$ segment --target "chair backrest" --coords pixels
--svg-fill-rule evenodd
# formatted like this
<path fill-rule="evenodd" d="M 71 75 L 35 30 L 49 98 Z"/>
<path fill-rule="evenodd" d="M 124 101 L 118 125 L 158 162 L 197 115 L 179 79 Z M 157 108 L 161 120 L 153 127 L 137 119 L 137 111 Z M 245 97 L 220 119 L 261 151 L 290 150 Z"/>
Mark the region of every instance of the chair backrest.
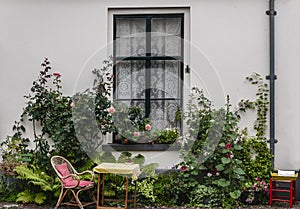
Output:
<path fill-rule="evenodd" d="M 61 178 L 67 176 L 71 174 L 77 174 L 76 170 L 74 168 L 70 162 L 68 160 L 61 156 L 52 156 L 51 159 L 51 164 L 52 166 L 61 181 Z"/>

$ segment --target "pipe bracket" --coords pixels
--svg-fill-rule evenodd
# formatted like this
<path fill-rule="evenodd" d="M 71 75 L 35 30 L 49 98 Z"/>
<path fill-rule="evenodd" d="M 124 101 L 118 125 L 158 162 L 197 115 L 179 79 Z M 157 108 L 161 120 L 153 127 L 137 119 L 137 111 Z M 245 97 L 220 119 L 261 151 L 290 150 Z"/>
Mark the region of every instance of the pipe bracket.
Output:
<path fill-rule="evenodd" d="M 268 10 L 267 12 L 266 10 L 266 15 L 270 15 L 268 16 L 273 15 L 273 16 L 277 15 L 277 11 L 273 10 Z"/>
<path fill-rule="evenodd" d="M 277 139 L 273 139 L 273 143 L 275 144 L 279 142 L 278 141 Z M 268 142 L 266 143 L 271 143 L 272 140 L 270 139 L 266 141 Z"/>
<path fill-rule="evenodd" d="M 277 79 L 277 75 L 270 76 L 272 75 L 267 75 L 266 78 L 268 80 L 276 80 Z"/>

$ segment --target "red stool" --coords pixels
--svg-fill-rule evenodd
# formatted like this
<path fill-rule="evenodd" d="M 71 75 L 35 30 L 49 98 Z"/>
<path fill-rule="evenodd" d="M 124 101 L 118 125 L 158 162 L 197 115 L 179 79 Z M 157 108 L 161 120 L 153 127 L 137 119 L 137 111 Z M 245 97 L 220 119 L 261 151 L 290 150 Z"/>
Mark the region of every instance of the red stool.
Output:
<path fill-rule="evenodd" d="M 270 181 L 270 196 L 269 203 L 271 207 L 273 201 L 282 202 L 289 202 L 290 206 L 291 209 L 295 203 L 295 181 L 294 179 L 290 180 L 289 179 L 285 180 L 276 180 L 271 178 Z"/>

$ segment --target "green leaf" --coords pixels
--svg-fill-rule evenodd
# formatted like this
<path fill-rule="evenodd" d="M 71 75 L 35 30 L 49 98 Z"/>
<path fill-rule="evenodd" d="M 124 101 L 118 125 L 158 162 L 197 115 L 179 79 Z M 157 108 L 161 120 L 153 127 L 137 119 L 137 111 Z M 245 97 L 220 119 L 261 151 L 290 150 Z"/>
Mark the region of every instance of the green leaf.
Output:
<path fill-rule="evenodd" d="M 239 190 L 236 190 L 233 192 L 228 193 L 230 194 L 231 198 L 236 199 L 238 199 L 240 197 L 241 193 Z"/>
<path fill-rule="evenodd" d="M 29 203 L 33 202 L 34 198 L 34 196 L 35 194 L 30 192 L 29 190 L 24 190 L 26 191 L 21 192 L 17 195 L 18 199 L 17 197 L 16 202 Z"/>
<path fill-rule="evenodd" d="M 240 145 L 235 145 L 234 148 L 236 150 L 242 150 L 244 148 Z"/>
<path fill-rule="evenodd" d="M 221 160 L 223 164 L 227 164 L 231 162 L 231 160 L 232 159 L 223 157 L 222 159 L 221 157 Z"/>
<path fill-rule="evenodd" d="M 219 171 L 223 171 L 225 169 L 223 164 L 220 164 L 216 166 L 216 169 Z"/>
<path fill-rule="evenodd" d="M 242 161 L 237 159 L 235 160 L 236 164 L 240 165 L 241 163 L 242 165 Z"/>
<path fill-rule="evenodd" d="M 40 204 L 44 203 L 44 202 L 47 198 L 47 196 L 43 193 L 37 193 L 34 199 L 34 202 L 38 204 Z"/>
<path fill-rule="evenodd" d="M 234 169 L 234 171 L 235 173 L 240 175 L 244 175 L 245 173 L 241 168 L 238 168 Z"/>
<path fill-rule="evenodd" d="M 221 147 L 225 147 L 225 143 L 220 143 L 219 146 Z"/>
<path fill-rule="evenodd" d="M 222 187 L 226 187 L 230 185 L 230 182 L 226 180 L 223 178 L 221 180 L 220 178 L 217 182 L 218 185 Z"/>

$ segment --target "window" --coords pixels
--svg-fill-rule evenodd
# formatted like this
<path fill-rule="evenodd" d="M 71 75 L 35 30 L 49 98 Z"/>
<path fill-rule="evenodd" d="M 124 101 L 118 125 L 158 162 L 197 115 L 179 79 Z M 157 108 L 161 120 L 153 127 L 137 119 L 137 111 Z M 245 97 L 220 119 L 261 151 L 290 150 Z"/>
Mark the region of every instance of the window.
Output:
<path fill-rule="evenodd" d="M 183 68 L 184 48 L 183 44 L 184 32 L 184 14 L 165 14 L 113 15 L 113 37 L 114 41 L 113 50 L 113 55 L 115 59 L 114 72 L 115 77 L 114 96 L 114 102 L 125 104 L 128 106 L 139 106 L 151 120 L 153 129 L 162 129 L 177 126 L 181 122 L 176 121 L 176 111 L 183 106 Z"/>

